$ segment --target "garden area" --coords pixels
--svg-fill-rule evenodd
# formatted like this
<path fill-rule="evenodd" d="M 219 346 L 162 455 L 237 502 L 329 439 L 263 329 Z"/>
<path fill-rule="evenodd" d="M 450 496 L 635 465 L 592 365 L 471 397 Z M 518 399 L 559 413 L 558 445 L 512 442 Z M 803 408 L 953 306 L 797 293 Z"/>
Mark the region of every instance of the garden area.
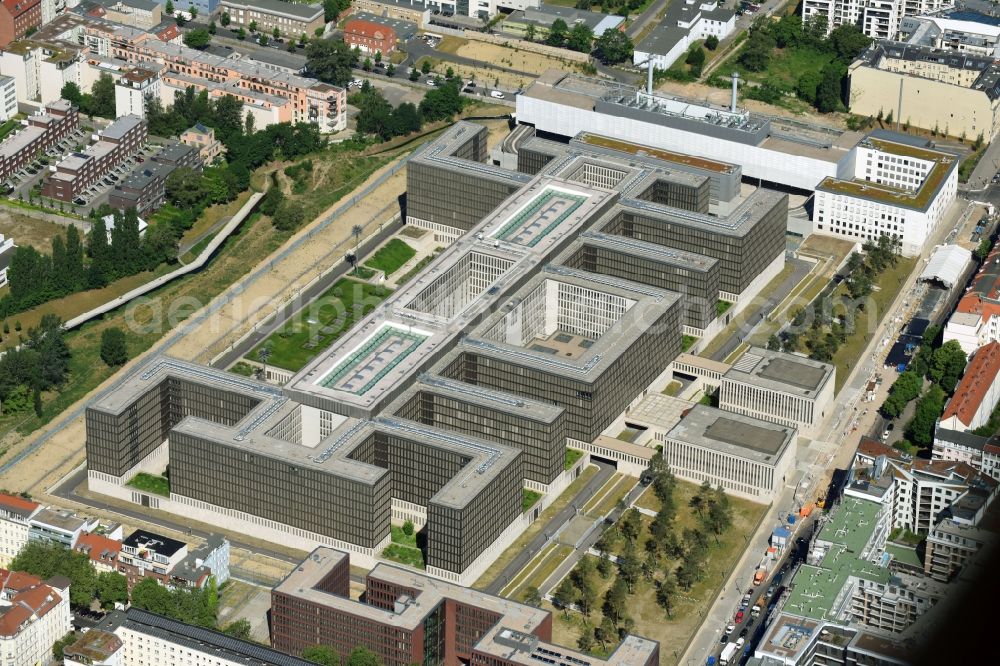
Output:
<path fill-rule="evenodd" d="M 151 493 L 165 497 L 169 497 L 170 493 L 170 485 L 169 478 L 165 475 L 155 475 L 144 472 L 140 472 L 125 484 L 141 491 Z"/>
<path fill-rule="evenodd" d="M 391 292 L 383 287 L 364 283 L 343 277 L 314 302 L 294 316 L 247 355 L 248 360 L 263 362 L 293 372 L 302 368 L 384 300 Z"/>
<path fill-rule="evenodd" d="M 386 277 L 393 274 L 408 261 L 415 256 L 416 251 L 405 242 L 397 238 L 393 238 L 374 253 L 370 259 L 364 262 L 364 266 L 377 270 L 382 270 Z"/>
<path fill-rule="evenodd" d="M 401 526 L 391 525 L 391 537 L 392 543 L 382 552 L 382 556 L 390 560 L 421 569 L 425 568 L 424 552 L 419 544 L 420 536 L 411 521 L 407 521 Z"/>
<path fill-rule="evenodd" d="M 625 633 L 637 633 L 673 647 L 661 654 L 661 663 L 676 663 L 722 585 L 766 511 L 765 506 L 726 496 L 720 490 L 676 480 L 658 453 L 651 465 L 655 480 L 637 504 L 658 514 L 653 519 L 633 509 L 626 511 L 615 525 L 608 528 L 595 545 L 601 556 L 586 555 L 552 593 L 552 602 L 543 604 L 554 611 L 553 640 L 604 657 L 614 650 Z"/>

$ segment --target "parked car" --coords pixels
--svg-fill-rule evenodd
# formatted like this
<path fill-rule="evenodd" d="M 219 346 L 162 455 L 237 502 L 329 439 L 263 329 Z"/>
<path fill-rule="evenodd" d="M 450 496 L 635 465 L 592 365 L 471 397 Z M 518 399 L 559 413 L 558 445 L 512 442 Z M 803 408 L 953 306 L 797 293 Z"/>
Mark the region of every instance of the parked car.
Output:
<path fill-rule="evenodd" d="M 744 618 L 744 611 L 741 609 L 736 612 L 735 620 L 734 620 L 737 625 L 742 623 L 742 622 Z"/>
<path fill-rule="evenodd" d="M 720 639 L 720 644 L 724 645 L 728 643 L 729 641 L 729 635 L 727 634 L 723 634 Z"/>
<path fill-rule="evenodd" d="M 749 629 L 750 628 L 746 627 L 741 630 L 739 637 L 742 640 L 746 638 L 749 633 Z"/>
<path fill-rule="evenodd" d="M 505 95 L 504 93 L 498 90 L 494 90 L 489 94 L 494 98 L 498 99 L 502 99 L 506 96 Z"/>

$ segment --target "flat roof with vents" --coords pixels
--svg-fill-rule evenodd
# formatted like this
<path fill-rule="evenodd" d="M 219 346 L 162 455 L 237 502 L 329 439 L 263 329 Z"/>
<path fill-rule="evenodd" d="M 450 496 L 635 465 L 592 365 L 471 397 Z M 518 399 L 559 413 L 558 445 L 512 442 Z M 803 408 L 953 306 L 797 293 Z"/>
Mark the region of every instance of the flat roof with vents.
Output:
<path fill-rule="evenodd" d="M 723 376 L 727 380 L 736 381 L 775 391 L 792 394 L 811 399 L 816 397 L 835 376 L 835 369 L 832 365 L 797 355 L 765 349 L 760 347 L 750 347 Z"/>
<path fill-rule="evenodd" d="M 777 462 L 795 439 L 796 428 L 776 424 L 759 419 L 699 404 L 693 407 L 666 435 L 667 439 L 702 447 L 773 465 Z"/>

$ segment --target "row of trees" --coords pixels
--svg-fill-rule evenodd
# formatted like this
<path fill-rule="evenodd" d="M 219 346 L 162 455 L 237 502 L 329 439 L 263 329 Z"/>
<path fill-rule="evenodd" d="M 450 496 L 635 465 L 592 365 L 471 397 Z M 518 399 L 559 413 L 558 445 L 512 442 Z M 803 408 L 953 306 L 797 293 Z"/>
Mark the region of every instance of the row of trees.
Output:
<path fill-rule="evenodd" d="M 596 39 L 592 29 L 584 23 L 577 23 L 571 29 L 564 19 L 557 18 L 546 32 L 543 42 L 548 45 L 584 53 L 591 53 L 605 64 L 616 64 L 631 59 L 634 48 L 632 41 L 623 31 L 609 29 Z M 538 41 L 538 29 L 533 23 L 526 26 L 525 37 L 526 41 Z"/>
<path fill-rule="evenodd" d="M 302 657 L 308 661 L 323 666 L 381 666 L 382 662 L 378 658 L 376 654 L 362 646 L 357 647 L 349 654 L 342 658 L 332 647 L 324 645 L 308 646 L 303 650 Z"/>
<path fill-rule="evenodd" d="M 218 605 L 218 590 L 213 576 L 204 588 L 187 590 L 179 589 L 167 589 L 152 578 L 144 578 L 132 588 L 131 597 L 132 606 L 188 623 L 208 628 L 215 628 Z"/>
<path fill-rule="evenodd" d="M 899 255 L 899 240 L 894 236 L 883 234 L 874 241 L 868 241 L 863 245 L 864 255 L 853 253 L 847 264 L 849 273 L 845 279 L 843 290 L 847 293 L 838 293 L 838 286 L 831 284 L 811 304 L 797 310 L 793 316 L 791 326 L 777 335 L 771 335 L 766 346 L 773 350 L 798 351 L 803 345 L 809 352 L 810 358 L 829 363 L 841 345 L 845 343 L 853 328 L 855 314 L 866 307 L 865 299 L 873 289 L 878 275 L 897 263 Z"/>
<path fill-rule="evenodd" d="M 774 57 L 788 58 L 790 54 L 775 54 L 775 49 L 797 49 L 830 56 L 830 61 L 819 70 L 808 68 L 804 69 L 793 87 L 775 79 L 769 79 L 756 88 L 749 88 L 745 95 L 772 103 L 778 97 L 792 92 L 824 113 L 844 108 L 844 93 L 848 65 L 870 45 L 872 40 L 852 24 L 843 24 L 827 34 L 827 19 L 821 16 L 803 23 L 801 16 L 790 13 L 776 22 L 764 17 L 756 20 L 750 30 L 746 45 L 739 56 L 740 65 L 753 72 L 765 72 Z"/>
<path fill-rule="evenodd" d="M 678 532 L 675 523 L 678 508 L 675 497 L 676 480 L 659 451 L 651 461 L 652 490 L 659 500 L 661 507 L 648 529 L 643 553 L 638 552 L 643 526 L 640 513 L 634 509 L 625 510 L 615 526 L 605 531 L 594 545 L 600 555 L 595 564 L 592 558 L 584 557 L 553 592 L 553 603 L 564 611 L 574 605 L 584 616 L 584 629 L 578 641 L 580 649 L 589 651 L 597 641 L 606 649 L 608 643 L 617 641 L 635 627 L 628 613 L 629 598 L 643 582 L 654 587 L 657 602 L 671 618 L 677 589 L 690 590 L 694 583 L 703 578 L 709 549 L 732 524 L 732 510 L 728 498 L 721 489 L 714 489 L 706 482 L 690 500 L 690 507 L 698 513 L 699 526 Z M 603 598 L 599 600 L 594 572 L 602 578 L 616 577 Z M 532 588 L 525 593 L 527 603 L 541 603 L 538 591 Z M 601 623 L 590 624 L 590 616 L 598 608 L 603 616 Z M 611 558 L 611 551 L 619 552 L 614 563 Z"/>

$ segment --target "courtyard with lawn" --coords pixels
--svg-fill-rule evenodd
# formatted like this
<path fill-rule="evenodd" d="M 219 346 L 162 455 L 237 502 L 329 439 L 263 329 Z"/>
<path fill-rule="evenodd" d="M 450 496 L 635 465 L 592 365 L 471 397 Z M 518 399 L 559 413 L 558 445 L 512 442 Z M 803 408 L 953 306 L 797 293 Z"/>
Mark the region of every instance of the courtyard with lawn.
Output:
<path fill-rule="evenodd" d="M 345 278 L 338 281 L 318 299 L 298 313 L 248 354 L 246 358 L 251 361 L 262 362 L 293 372 L 302 368 L 384 300 L 391 292 L 386 288 Z M 263 349 L 269 350 L 262 357 L 260 353 Z"/>
<path fill-rule="evenodd" d="M 165 476 L 151 474 L 144 472 L 140 472 L 129 481 L 126 485 L 141 491 L 151 493 L 165 497 L 170 497 L 170 484 L 169 479 Z"/>
<path fill-rule="evenodd" d="M 397 238 L 393 238 L 373 254 L 371 258 L 364 262 L 364 266 L 376 270 L 381 270 L 387 277 L 393 274 L 408 261 L 415 256 L 416 251 L 405 242 Z"/>

